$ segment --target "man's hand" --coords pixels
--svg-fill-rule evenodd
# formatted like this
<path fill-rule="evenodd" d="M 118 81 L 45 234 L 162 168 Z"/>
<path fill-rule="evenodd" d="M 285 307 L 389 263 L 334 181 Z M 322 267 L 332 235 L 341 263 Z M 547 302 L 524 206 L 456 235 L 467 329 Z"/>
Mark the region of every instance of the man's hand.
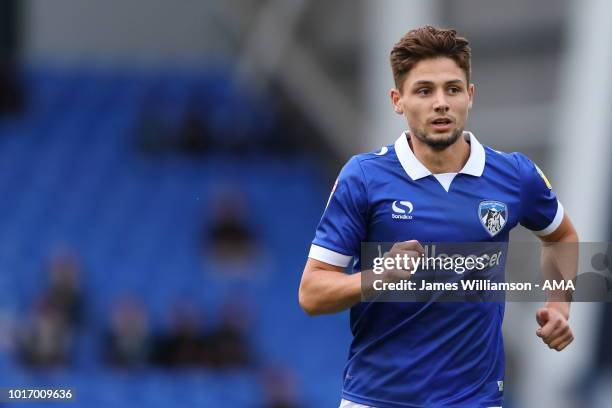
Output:
<path fill-rule="evenodd" d="M 395 259 L 398 254 L 403 260 L 405 258 L 410 260 L 409 264 L 407 269 L 394 269 L 385 271 L 383 275 L 383 280 L 387 282 L 396 282 L 405 279 L 409 279 L 415 271 L 415 260 L 424 254 L 424 249 L 418 241 L 414 240 L 409 240 L 411 241 L 398 242 L 394 244 L 390 250 L 383 255 L 384 258 L 391 258 Z"/>
<path fill-rule="evenodd" d="M 538 337 L 542 338 L 543 342 L 549 346 L 549 348 L 561 351 L 571 343 L 574 338 L 566 316 L 559 310 L 553 307 L 545 307 L 538 310 L 536 314 L 536 320 L 540 327 L 537 329 L 536 334 Z"/>

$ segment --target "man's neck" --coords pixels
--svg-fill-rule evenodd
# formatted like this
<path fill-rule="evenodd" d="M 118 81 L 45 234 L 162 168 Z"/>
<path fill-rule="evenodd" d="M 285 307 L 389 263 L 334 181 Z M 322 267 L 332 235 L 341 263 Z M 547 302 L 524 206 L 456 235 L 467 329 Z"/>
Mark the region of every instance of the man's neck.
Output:
<path fill-rule="evenodd" d="M 415 137 L 408 137 L 409 144 L 415 156 L 432 174 L 449 173 L 458 173 L 464 166 L 470 155 L 470 144 L 466 141 L 464 133 L 454 144 L 441 151 L 433 149 L 419 140 Z"/>

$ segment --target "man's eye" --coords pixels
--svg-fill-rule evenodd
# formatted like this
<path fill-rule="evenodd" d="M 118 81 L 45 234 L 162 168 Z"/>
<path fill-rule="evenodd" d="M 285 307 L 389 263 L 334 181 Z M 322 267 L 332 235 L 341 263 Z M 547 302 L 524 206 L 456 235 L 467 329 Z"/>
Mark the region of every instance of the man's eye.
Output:
<path fill-rule="evenodd" d="M 455 94 L 461 92 L 461 89 L 457 87 L 450 87 L 448 90 L 450 94 Z"/>
<path fill-rule="evenodd" d="M 426 88 L 422 88 L 418 90 L 417 89 L 417 94 L 422 95 L 428 95 L 430 92 L 430 90 Z"/>

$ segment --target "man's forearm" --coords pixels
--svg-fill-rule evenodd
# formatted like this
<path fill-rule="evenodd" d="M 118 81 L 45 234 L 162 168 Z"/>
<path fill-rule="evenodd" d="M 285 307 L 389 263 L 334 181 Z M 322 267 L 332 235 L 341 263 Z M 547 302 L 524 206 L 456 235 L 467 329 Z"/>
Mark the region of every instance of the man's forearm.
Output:
<path fill-rule="evenodd" d="M 341 311 L 350 308 L 361 300 L 361 273 L 347 274 L 341 272 L 318 269 L 309 272 L 309 276 L 303 280 L 299 290 L 299 301 L 301 306 L 308 314 L 313 315 L 333 313 Z"/>
<path fill-rule="evenodd" d="M 547 301 L 545 305 L 546 308 L 556 309 L 558 311 L 564 316 L 566 320 L 569 320 L 570 308 L 571 302 L 548 301 Z"/>
<path fill-rule="evenodd" d="M 543 242 L 541 262 L 541 267 L 543 278 L 547 280 L 563 281 L 565 284 L 576 281 L 579 251 L 578 246 L 578 238 L 574 231 L 559 237 L 553 242 Z M 554 308 L 558 310 L 567 318 L 569 318 L 569 312 L 573 291 L 569 289 L 565 290 L 552 290 L 547 293 L 547 298 L 546 307 Z"/>
<path fill-rule="evenodd" d="M 374 273 L 371 269 L 348 275 L 338 266 L 309 258 L 305 267 L 299 289 L 299 302 L 301 306 L 308 314 L 312 315 L 339 312 L 353 306 L 363 300 L 374 300 L 378 295 L 373 284 L 375 280 L 381 279 L 381 275 Z M 425 252 L 422 246 L 416 239 L 395 243 L 389 251 L 385 253 L 385 257 L 392 259 L 396 256 L 403 256 L 412 259 L 411 264 L 403 269 L 389 269 L 386 274 L 386 280 L 397 281 L 410 278 L 415 267 L 414 261 Z"/>
<path fill-rule="evenodd" d="M 573 291 L 573 285 L 568 284 L 574 282 L 577 274 L 578 258 L 578 237 L 574 227 L 566 214 L 557 230 L 551 234 L 541 238 L 542 242 L 541 267 L 544 280 L 562 281 L 562 289 L 547 290 L 547 300 L 545 306 L 537 311 L 536 320 L 539 326 L 535 333 L 549 348 L 560 351 L 566 348 L 574 339 L 573 333 L 568 322 Z"/>

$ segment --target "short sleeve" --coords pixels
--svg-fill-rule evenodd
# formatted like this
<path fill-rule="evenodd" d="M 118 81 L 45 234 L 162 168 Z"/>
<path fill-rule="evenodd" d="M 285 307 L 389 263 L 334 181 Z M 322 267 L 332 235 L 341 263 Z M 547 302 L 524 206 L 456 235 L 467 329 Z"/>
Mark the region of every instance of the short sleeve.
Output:
<path fill-rule="evenodd" d="M 543 236 L 548 235 L 555 231 L 561 223 L 564 215 L 563 207 L 557 198 L 548 179 L 539 167 L 523 154 L 515 153 L 515 156 L 518 162 L 521 187 L 521 216 L 520 223 L 527 228 L 533 231 L 536 235 Z"/>
<path fill-rule="evenodd" d="M 342 169 L 330 196 L 325 210 L 316 231 L 309 254 L 311 258 L 337 266 L 346 267 L 352 258 L 359 255 L 362 241 L 366 238 L 366 220 L 368 197 L 363 172 L 357 158 L 353 157 Z"/>

